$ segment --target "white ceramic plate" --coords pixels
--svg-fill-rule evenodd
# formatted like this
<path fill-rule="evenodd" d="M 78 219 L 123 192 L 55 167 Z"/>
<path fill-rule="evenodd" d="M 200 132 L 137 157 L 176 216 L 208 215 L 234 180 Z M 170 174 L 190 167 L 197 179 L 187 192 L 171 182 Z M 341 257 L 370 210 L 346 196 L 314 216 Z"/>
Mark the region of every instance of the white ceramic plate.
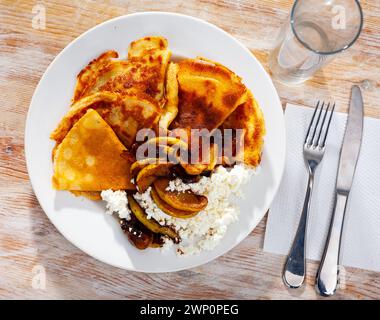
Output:
<path fill-rule="evenodd" d="M 28 113 L 25 136 L 25 151 L 28 170 L 33 188 L 42 208 L 55 226 L 69 241 L 91 256 L 111 265 L 130 270 L 146 272 L 170 272 L 194 267 L 208 262 L 225 253 L 235 246 L 251 232 L 266 213 L 279 185 L 283 170 L 285 157 L 285 133 L 283 115 L 279 98 L 269 76 L 253 55 L 240 43 L 230 35 L 213 25 L 195 18 L 178 14 L 154 12 L 146 12 L 119 17 L 96 26 L 76 39 L 61 52 L 50 65 L 43 76 L 34 94 Z M 219 245 L 212 251 L 206 251 L 197 256 L 179 257 L 173 252 L 164 253 L 156 249 L 138 250 L 131 245 L 114 218 L 104 214 L 104 203 L 91 201 L 80 197 L 75 197 L 68 192 L 57 192 L 52 189 L 51 181 L 52 171 L 51 153 L 54 143 L 48 137 L 68 109 L 75 85 L 76 75 L 90 61 L 106 50 L 117 50 L 122 57 L 126 57 L 129 42 L 148 35 L 161 35 L 168 39 L 170 48 L 175 56 L 195 57 L 199 55 L 220 62 L 238 74 L 257 99 L 264 112 L 267 131 L 260 172 L 245 189 L 246 197 L 241 203 L 241 213 L 240 220 L 229 227 L 227 234 Z"/>

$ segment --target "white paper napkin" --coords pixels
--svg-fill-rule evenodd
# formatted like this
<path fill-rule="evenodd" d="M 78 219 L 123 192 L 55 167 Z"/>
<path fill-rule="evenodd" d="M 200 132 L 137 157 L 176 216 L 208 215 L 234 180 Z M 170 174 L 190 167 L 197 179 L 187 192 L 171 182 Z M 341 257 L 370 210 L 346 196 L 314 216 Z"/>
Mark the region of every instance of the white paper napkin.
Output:
<path fill-rule="evenodd" d="M 377 271 L 380 271 L 380 120 L 365 117 L 362 146 L 346 212 L 341 251 L 341 265 Z M 308 177 L 302 151 L 302 147 L 307 128 L 314 109 L 288 104 L 285 112 L 286 128 L 287 154 L 284 175 L 278 192 L 269 212 L 264 243 L 264 251 L 281 254 L 288 254 L 291 245 L 296 231 L 304 200 Z M 320 260 L 323 250 L 332 212 L 333 200 L 340 149 L 344 133 L 347 114 L 335 113 L 332 122 L 326 146 L 326 150 L 323 160 L 317 169 L 309 216 L 307 242 L 307 259 Z"/>

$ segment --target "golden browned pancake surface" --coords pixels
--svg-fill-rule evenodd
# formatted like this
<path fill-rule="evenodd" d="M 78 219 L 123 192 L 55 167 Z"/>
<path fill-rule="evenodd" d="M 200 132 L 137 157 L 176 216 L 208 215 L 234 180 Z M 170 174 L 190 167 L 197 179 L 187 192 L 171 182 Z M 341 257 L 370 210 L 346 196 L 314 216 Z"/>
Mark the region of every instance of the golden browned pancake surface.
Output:
<path fill-rule="evenodd" d="M 231 71 L 224 67 L 212 62 L 199 59 L 187 59 L 179 62 L 178 81 L 179 89 L 178 114 L 170 128 L 179 128 L 204 129 L 212 130 L 220 126 L 229 115 L 235 110 L 237 106 L 245 101 L 246 95 L 246 87 L 241 83 L 241 79 Z"/>
<path fill-rule="evenodd" d="M 171 62 L 168 67 L 166 78 L 166 102 L 164 106 L 160 117 L 159 124 L 160 128 L 166 131 L 173 120 L 174 120 L 178 113 L 178 82 L 177 78 L 178 74 L 178 68 L 179 70 L 178 64 Z"/>
<path fill-rule="evenodd" d="M 106 92 L 100 92 L 83 98 L 79 100 L 72 106 L 51 135 L 52 139 L 56 140 L 58 144 L 63 140 L 67 133 L 72 127 L 86 112 L 90 108 L 96 110 L 101 116 L 111 127 L 115 132 L 123 144 L 128 148 L 134 143 L 137 131 L 143 128 L 152 128 L 156 126 L 160 113 L 160 108 L 155 100 L 148 96 L 140 93 L 124 95 L 122 96 L 116 93 Z"/>
<path fill-rule="evenodd" d="M 255 168 L 260 163 L 265 129 L 263 114 L 255 99 L 236 74 L 221 64 L 201 57 L 183 60 L 177 63 L 170 62 L 171 55 L 166 38 L 153 36 L 139 39 L 131 43 L 128 52 L 128 59 L 120 59 L 116 51 L 107 51 L 91 62 L 79 73 L 71 107 L 50 137 L 57 142 L 53 153 L 54 167 L 53 186 L 60 190 L 69 190 L 78 195 L 83 195 L 95 200 L 100 199 L 100 191 L 107 189 L 134 189 L 129 170 L 131 161 L 121 156 L 122 152 L 133 146 L 138 131 L 145 128 L 156 129 L 160 127 L 165 136 L 167 130 L 184 129 L 189 143 L 194 139 L 190 129 L 243 129 L 244 152 L 236 154 L 236 150 L 232 150 L 233 157 Z M 210 153 L 199 151 L 199 162 Z M 189 171 L 199 168 L 188 166 Z M 189 152 L 193 161 L 192 148 Z M 205 166 L 206 170 L 213 170 Z"/>
<path fill-rule="evenodd" d="M 131 43 L 128 55 L 128 60 L 114 60 L 119 57 L 117 52 L 113 51 L 106 52 L 94 60 L 79 73 L 77 77 L 77 84 L 75 90 L 73 101 L 74 103 L 83 97 L 101 91 L 118 92 L 116 93 L 125 94 L 131 92 L 139 92 L 148 95 L 163 104 L 165 79 L 166 71 L 171 56 L 166 39 L 162 37 L 145 37 Z"/>
<path fill-rule="evenodd" d="M 116 190 L 125 189 L 134 189 L 133 185 L 130 181 L 130 163 L 125 159 L 121 155 L 125 148 L 119 140 L 111 128 L 94 109 L 89 109 L 70 130 L 56 150 L 54 158 L 54 166 L 53 185 L 55 189 L 62 190 L 87 191 L 98 191 L 110 189 Z"/>
<path fill-rule="evenodd" d="M 263 114 L 257 102 L 254 98 L 251 92 L 248 93 L 249 99 L 243 104 L 237 107 L 235 111 L 227 118 L 221 126 L 220 129 L 244 129 L 244 134 L 243 138 L 244 144 L 244 155 L 240 152 L 240 154 L 232 154 L 237 157 L 237 159 L 242 161 L 246 164 L 254 167 L 258 166 L 261 160 L 262 147 L 264 142 L 263 138 L 265 134 L 265 124 Z M 240 151 L 243 151 L 241 147 Z"/>

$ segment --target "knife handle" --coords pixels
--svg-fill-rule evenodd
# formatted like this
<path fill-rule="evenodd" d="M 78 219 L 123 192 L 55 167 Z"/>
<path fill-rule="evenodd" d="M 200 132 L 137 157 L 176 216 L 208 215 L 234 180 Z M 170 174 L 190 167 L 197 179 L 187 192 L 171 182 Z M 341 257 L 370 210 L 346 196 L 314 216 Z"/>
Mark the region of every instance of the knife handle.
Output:
<path fill-rule="evenodd" d="M 334 294 L 338 283 L 339 269 L 338 269 L 340 245 L 344 219 L 348 195 L 347 193 L 343 193 L 337 192 L 336 194 L 333 214 L 331 220 L 330 227 L 327 240 L 320 265 L 317 273 L 316 282 L 316 288 L 319 293 L 324 296 L 330 296 Z"/>

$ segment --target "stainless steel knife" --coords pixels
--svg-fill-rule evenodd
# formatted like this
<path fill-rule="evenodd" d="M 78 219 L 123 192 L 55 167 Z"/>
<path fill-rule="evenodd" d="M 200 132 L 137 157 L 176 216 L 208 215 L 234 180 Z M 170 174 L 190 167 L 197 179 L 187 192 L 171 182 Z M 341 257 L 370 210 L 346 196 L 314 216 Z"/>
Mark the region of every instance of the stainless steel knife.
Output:
<path fill-rule="evenodd" d="M 335 203 L 328 236 L 321 262 L 317 274 L 316 283 L 316 287 L 320 295 L 329 296 L 334 294 L 337 286 L 339 273 L 338 267 L 341 238 L 347 201 L 354 177 L 356 165 L 358 160 L 361 145 L 363 130 L 363 118 L 364 116 L 362 95 L 359 86 L 353 86 L 351 92 L 351 97 L 346 128 L 341 151 L 336 184 L 335 199 Z"/>

